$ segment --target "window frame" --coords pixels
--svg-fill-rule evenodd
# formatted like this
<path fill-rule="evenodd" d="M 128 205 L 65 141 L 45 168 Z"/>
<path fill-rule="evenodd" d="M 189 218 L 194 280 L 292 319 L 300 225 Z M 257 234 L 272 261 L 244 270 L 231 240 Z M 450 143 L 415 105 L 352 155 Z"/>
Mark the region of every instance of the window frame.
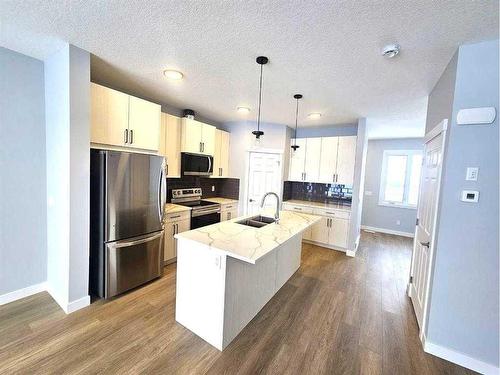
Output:
<path fill-rule="evenodd" d="M 413 155 L 421 155 L 423 161 L 423 151 L 418 149 L 413 150 L 383 150 L 382 167 L 380 179 L 379 194 L 378 205 L 381 206 L 411 209 L 417 209 L 418 203 L 414 205 L 408 203 L 408 199 L 410 187 L 410 182 L 413 166 Z M 406 168 L 404 186 L 403 199 L 403 203 L 388 201 L 384 200 L 386 187 L 388 156 L 406 156 Z M 421 175 L 419 178 L 419 191 L 420 189 Z"/>

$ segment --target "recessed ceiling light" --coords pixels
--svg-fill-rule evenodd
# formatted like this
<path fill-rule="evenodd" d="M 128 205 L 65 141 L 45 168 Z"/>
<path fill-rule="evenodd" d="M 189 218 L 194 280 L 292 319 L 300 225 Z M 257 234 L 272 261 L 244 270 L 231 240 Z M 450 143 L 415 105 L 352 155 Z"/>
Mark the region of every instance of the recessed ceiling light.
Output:
<path fill-rule="evenodd" d="M 321 117 L 321 113 L 310 113 L 308 116 L 309 119 L 319 119 Z"/>
<path fill-rule="evenodd" d="M 179 71 L 173 70 L 165 70 L 163 73 L 165 77 L 171 80 L 181 80 L 183 77 L 183 73 Z"/>
<path fill-rule="evenodd" d="M 250 108 L 241 106 L 237 107 L 237 112 L 244 114 L 246 114 L 250 112 Z"/>
<path fill-rule="evenodd" d="M 384 47 L 382 51 L 382 55 L 387 58 L 392 58 L 399 54 L 400 50 L 400 46 L 397 44 L 389 44 Z"/>

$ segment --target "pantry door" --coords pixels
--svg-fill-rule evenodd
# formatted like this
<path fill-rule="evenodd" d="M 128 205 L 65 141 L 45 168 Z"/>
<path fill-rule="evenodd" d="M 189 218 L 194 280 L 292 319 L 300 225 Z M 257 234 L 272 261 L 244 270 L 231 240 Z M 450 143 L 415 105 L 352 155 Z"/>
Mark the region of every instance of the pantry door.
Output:
<path fill-rule="evenodd" d="M 423 332 L 425 325 L 427 300 L 429 291 L 430 277 L 435 246 L 435 229 L 438 206 L 443 152 L 447 121 L 445 120 L 425 136 L 424 141 L 423 163 L 422 168 L 417 209 L 417 219 L 410 275 L 410 279 L 408 291 L 412 301 L 420 331 Z"/>
<path fill-rule="evenodd" d="M 250 152 L 249 159 L 248 187 L 247 192 L 247 208 L 246 212 L 249 214 L 259 214 L 261 199 L 266 192 L 274 192 L 280 196 L 281 194 L 281 177 L 282 173 L 281 166 L 281 154 L 274 153 Z M 266 207 L 275 207 L 276 202 L 274 197 L 270 197 L 266 199 Z"/>

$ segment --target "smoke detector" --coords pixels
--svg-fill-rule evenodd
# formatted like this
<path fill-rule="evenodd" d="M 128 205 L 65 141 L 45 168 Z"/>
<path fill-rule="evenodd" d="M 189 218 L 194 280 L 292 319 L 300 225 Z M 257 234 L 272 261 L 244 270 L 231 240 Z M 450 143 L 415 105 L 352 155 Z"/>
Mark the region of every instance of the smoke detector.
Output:
<path fill-rule="evenodd" d="M 382 55 L 387 58 L 392 58 L 399 54 L 400 50 L 400 46 L 397 44 L 388 44 L 390 45 L 386 45 L 382 50 Z"/>

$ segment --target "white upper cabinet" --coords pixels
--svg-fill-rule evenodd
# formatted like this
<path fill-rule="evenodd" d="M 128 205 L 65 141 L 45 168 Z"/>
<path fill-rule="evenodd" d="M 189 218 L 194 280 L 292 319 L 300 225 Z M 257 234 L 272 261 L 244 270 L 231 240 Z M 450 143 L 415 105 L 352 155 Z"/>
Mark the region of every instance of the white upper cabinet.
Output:
<path fill-rule="evenodd" d="M 307 138 L 305 150 L 306 150 L 305 160 L 304 181 L 312 182 L 316 182 L 319 178 L 320 164 L 321 142 L 321 138 Z"/>
<path fill-rule="evenodd" d="M 167 177 L 181 177 L 181 171 L 180 154 L 181 146 L 181 118 L 169 114 L 163 113 L 161 115 L 162 119 L 161 123 L 160 142 L 159 152 L 166 158 L 167 170 Z"/>
<path fill-rule="evenodd" d="M 348 185 L 352 185 L 353 181 L 355 159 L 356 143 L 356 136 L 343 136 L 339 137 L 330 137 L 297 139 L 297 144 L 301 147 L 295 151 L 291 150 L 289 176 L 289 181 L 297 181 L 327 183 L 335 183 Z M 294 141 L 292 138 L 291 142 L 293 145 Z"/>
<path fill-rule="evenodd" d="M 159 145 L 160 121 L 161 106 L 93 83 L 91 85 L 91 143 L 100 144 L 135 148 L 154 151 L 158 151 Z"/>
<path fill-rule="evenodd" d="M 182 118 L 181 152 L 185 152 L 198 153 L 210 155 L 214 155 L 215 145 L 215 127 L 192 119 Z"/>
<path fill-rule="evenodd" d="M 318 182 L 325 183 L 333 183 L 335 180 L 336 167 L 337 163 L 338 139 L 340 137 L 323 137 L 321 144 L 320 167 L 319 177 Z"/>
<path fill-rule="evenodd" d="M 128 130 L 128 114 L 129 96 L 123 93 L 92 83 L 91 86 L 91 142 L 101 144 L 107 144 L 117 146 L 124 146 L 126 142 L 126 138 Z"/>
<path fill-rule="evenodd" d="M 211 177 L 215 178 L 220 177 L 229 177 L 229 142 L 230 136 L 228 132 L 217 129 L 215 131 L 214 151 L 213 160 L 213 174 Z"/>
<path fill-rule="evenodd" d="M 343 137 L 339 137 L 338 148 L 337 165 L 336 172 L 337 176 L 335 181 L 340 184 L 351 185 L 353 184 L 354 168 L 355 164 L 356 144 L 356 136 L 345 136 Z"/>
<path fill-rule="evenodd" d="M 306 150 L 306 139 L 301 138 L 299 139 L 292 139 L 291 142 L 292 145 L 296 143 L 296 145 L 300 147 L 294 151 L 291 148 L 290 155 L 289 179 L 289 181 L 303 181 L 304 179 L 305 160 Z"/>
<path fill-rule="evenodd" d="M 129 146 L 136 148 L 158 151 L 159 145 L 160 126 L 161 118 L 161 106 L 157 104 L 149 102 L 145 100 L 130 96 L 129 99 Z"/>

